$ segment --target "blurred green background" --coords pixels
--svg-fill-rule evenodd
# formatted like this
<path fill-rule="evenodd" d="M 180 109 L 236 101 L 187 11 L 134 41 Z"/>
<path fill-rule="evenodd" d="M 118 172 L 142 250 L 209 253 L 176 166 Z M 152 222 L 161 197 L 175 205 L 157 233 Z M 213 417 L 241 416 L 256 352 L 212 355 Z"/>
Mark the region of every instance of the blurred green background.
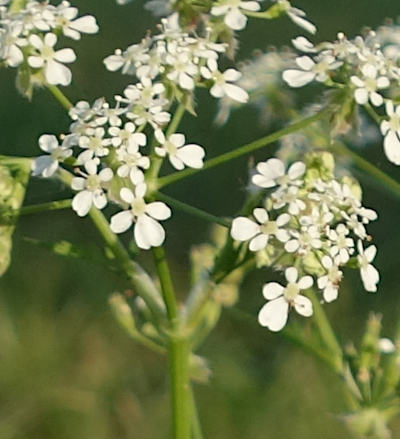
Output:
<path fill-rule="evenodd" d="M 15 238 L 12 267 L 0 281 L 0 439 L 163 439 L 169 436 L 168 386 L 164 359 L 133 344 L 113 321 L 106 302 L 110 294 L 127 286 L 113 274 L 88 262 L 64 259 L 27 243 L 23 237 L 101 244 L 88 219 L 81 220 L 72 212 L 64 211 L 20 219 Z M 206 438 L 237 439 L 309 439 L 349 437 L 337 417 L 344 409 L 339 383 L 325 368 L 276 335 L 258 327 L 255 317 L 262 302 L 260 290 L 266 272 L 253 274 L 244 282 L 238 307 L 253 315 L 255 319 L 239 319 L 234 312 L 225 312 L 217 329 L 199 353 L 207 358 L 214 373 L 209 386 L 195 386 Z M 357 275 L 346 277 L 339 300 L 325 308 L 341 339 L 358 341 L 369 311 L 383 312 L 384 335 L 391 335 L 399 315 L 398 267 L 400 202 L 365 178 L 365 204 L 379 211 L 379 221 L 370 228 L 379 250 L 376 263 L 383 277 L 377 295 L 364 293 Z M 83 12 L 97 16 L 101 31 L 98 35 L 85 37 L 74 45 L 80 61 L 72 65 L 74 84 L 65 91 L 72 101 L 103 96 L 110 98 L 129 82 L 129 78 L 107 72 L 102 65 L 103 58 L 119 47 L 123 48 L 139 40 L 157 21 L 143 7 L 141 0 L 119 8 L 113 0 L 77 0 L 73 3 Z M 15 70 L 0 71 L 1 154 L 33 156 L 38 153 L 37 138 L 44 133 L 61 133 L 68 129 L 69 118 L 46 91 L 37 91 L 31 104 L 19 96 L 14 87 Z M 319 29 L 318 40 L 332 39 L 340 29 L 352 38 L 363 26 L 377 27 L 387 17 L 395 17 L 400 11 L 398 0 L 337 0 L 333 2 L 317 0 L 299 1 L 295 4 L 306 10 Z M 169 194 L 219 215 L 232 215 L 239 207 L 244 196 L 247 158 L 209 172 L 168 188 Z M 256 113 L 249 109 L 237 111 L 224 128 L 213 126 L 215 101 L 204 94 L 198 101 L 199 118 L 186 117 L 182 126 L 189 139 L 206 147 L 209 158 L 266 134 L 270 128 L 256 125 Z M 207 224 L 175 211 L 173 219 L 167 223 L 167 248 L 178 288 L 184 295 L 188 282 L 188 256 L 191 246 L 208 240 L 209 228 Z M 253 49 L 289 44 L 290 38 L 302 33 L 287 18 L 274 22 L 255 21 L 242 33 L 238 59 L 250 58 Z M 37 203 L 64 197 L 63 189 L 58 183 L 35 180 L 30 184 L 26 203 Z M 381 144 L 361 152 L 366 157 L 399 180 L 400 171 L 384 159 Z M 394 426 L 394 437 L 400 437 L 400 421 Z M 142 263 L 152 271 L 151 261 L 144 256 Z M 255 157 L 270 157 L 270 148 Z"/>

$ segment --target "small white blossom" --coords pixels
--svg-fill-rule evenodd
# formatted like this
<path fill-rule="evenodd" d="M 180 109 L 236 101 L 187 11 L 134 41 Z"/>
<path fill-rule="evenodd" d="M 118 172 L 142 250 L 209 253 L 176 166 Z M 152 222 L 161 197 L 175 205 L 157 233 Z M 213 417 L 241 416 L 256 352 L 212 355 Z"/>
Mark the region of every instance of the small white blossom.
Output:
<path fill-rule="evenodd" d="M 258 318 L 259 323 L 272 331 L 277 332 L 283 329 L 288 319 L 289 307 L 293 306 L 298 314 L 307 317 L 312 316 L 313 311 L 311 300 L 299 293 L 303 290 L 309 289 L 313 284 L 313 280 L 311 276 L 304 276 L 298 280 L 298 270 L 294 267 L 286 268 L 285 275 L 287 282 L 286 288 L 275 281 L 264 285 L 263 290 L 263 295 L 269 302 L 263 306 L 259 313 Z"/>
<path fill-rule="evenodd" d="M 242 11 L 257 11 L 261 8 L 257 1 L 224 0 L 220 0 L 216 5 L 211 8 L 211 14 L 215 16 L 224 16 L 224 21 L 226 25 L 230 28 L 234 30 L 240 30 L 244 29 L 247 23 L 247 18 Z"/>
<path fill-rule="evenodd" d="M 340 284 L 343 274 L 340 270 L 338 265 L 336 265 L 331 257 L 325 255 L 321 261 L 323 266 L 326 270 L 326 274 L 318 278 L 318 288 L 323 290 L 323 296 L 325 301 L 329 303 L 337 299 L 338 295 L 339 284 Z"/>
<path fill-rule="evenodd" d="M 74 177 L 71 183 L 72 190 L 79 191 L 74 197 L 72 203 L 72 207 L 80 217 L 86 216 L 93 204 L 97 209 L 103 209 L 107 204 L 107 198 L 105 192 L 108 184 L 113 177 L 113 171 L 109 168 L 104 168 L 98 173 L 97 167 L 98 167 L 99 162 L 98 158 L 85 162 L 84 167 L 87 173 L 84 177 Z"/>
<path fill-rule="evenodd" d="M 361 69 L 363 77 L 353 76 L 351 78 L 352 83 L 357 87 L 354 94 L 356 102 L 361 105 L 366 104 L 369 99 L 374 106 L 379 106 L 383 104 L 383 97 L 378 92 L 379 90 L 388 88 L 390 85 L 389 79 L 385 76 L 378 76 L 379 72 L 375 67 L 369 64 L 365 64 Z"/>
<path fill-rule="evenodd" d="M 388 354 L 394 353 L 396 351 L 396 347 L 392 340 L 391 340 L 388 338 L 380 338 L 378 342 L 378 347 L 381 353 Z"/>
<path fill-rule="evenodd" d="M 283 228 L 290 220 L 290 215 L 286 214 L 282 214 L 275 220 L 270 220 L 268 213 L 265 209 L 257 208 L 253 210 L 253 215 L 257 221 L 257 223 L 245 217 L 239 217 L 234 219 L 232 223 L 231 234 L 232 238 L 239 241 L 250 241 L 249 246 L 250 251 L 256 252 L 264 249 L 267 245 L 271 237 L 275 237 L 281 242 L 286 242 L 290 236 L 287 230 Z"/>
<path fill-rule="evenodd" d="M 185 145 L 185 135 L 177 133 L 173 134 L 167 139 L 161 130 L 155 130 L 155 137 L 160 145 L 155 148 L 155 153 L 164 158 L 167 154 L 170 162 L 176 169 L 181 170 L 186 166 L 198 169 L 203 167 L 203 159 L 205 155 L 205 151 L 201 146 L 194 144 Z"/>
<path fill-rule="evenodd" d="M 142 169 L 148 169 L 150 166 L 150 161 L 149 157 L 142 155 L 139 151 L 139 146 L 133 143 L 128 146 L 123 146 L 118 148 L 117 153 L 117 157 L 120 164 L 117 170 L 117 175 L 122 178 L 129 177 L 132 183 L 136 185 L 144 181 L 144 174 Z"/>
<path fill-rule="evenodd" d="M 72 155 L 71 145 L 74 143 L 74 135 L 66 136 L 60 146 L 57 138 L 53 135 L 44 134 L 39 139 L 39 145 L 42 150 L 49 154 L 37 157 L 32 163 L 32 174 L 35 176 L 41 176 L 45 178 L 49 178 L 57 171 L 60 162 L 61 162 Z"/>
<path fill-rule="evenodd" d="M 86 162 L 91 160 L 95 157 L 103 157 L 109 155 L 109 149 L 106 147 L 109 143 L 108 139 L 104 138 L 105 134 L 105 130 L 101 126 L 96 128 L 87 128 L 84 135 L 79 138 L 79 147 L 85 150 L 79 154 L 77 160 L 79 164 L 83 164 Z"/>
<path fill-rule="evenodd" d="M 319 249 L 322 247 L 321 234 L 317 227 L 313 226 L 307 227 L 303 226 L 300 231 L 291 231 L 293 238 L 287 241 L 285 245 L 285 250 L 290 253 L 296 252 L 300 255 L 305 255 L 309 252 L 315 249 Z"/>
<path fill-rule="evenodd" d="M 376 254 L 377 248 L 373 245 L 369 246 L 367 249 L 363 250 L 363 245 L 360 239 L 357 244 L 358 249 L 358 253 L 359 253 L 357 257 L 360 268 L 360 272 L 362 281 L 364 285 L 365 290 L 369 292 L 376 292 L 380 277 L 379 278 L 379 273 L 375 267 L 371 263 L 374 259 Z"/>
<path fill-rule="evenodd" d="M 28 62 L 31 67 L 39 69 L 43 68 L 45 77 L 47 82 L 52 85 L 60 84 L 65 86 L 71 84 L 72 75 L 70 70 L 61 63 L 70 63 L 75 61 L 76 57 L 74 52 L 72 49 L 66 48 L 56 51 L 54 49 L 57 39 L 56 35 L 52 33 L 47 33 L 43 40 L 37 35 L 30 35 L 29 40 L 30 44 L 37 50 L 36 54 L 28 57 Z"/>
<path fill-rule="evenodd" d="M 210 90 L 211 95 L 216 98 L 221 98 L 226 96 L 238 102 L 243 103 L 248 102 L 248 93 L 240 87 L 232 83 L 239 80 L 241 76 L 240 72 L 234 69 L 229 69 L 222 73 L 218 69 L 218 65 L 215 59 L 209 59 L 207 63 L 207 67 L 201 67 L 201 73 L 204 78 L 213 81 L 214 83 Z"/>
<path fill-rule="evenodd" d="M 80 33 L 93 34 L 97 33 L 99 29 L 95 17 L 88 15 L 77 18 L 78 14 L 78 8 L 72 7 L 68 1 L 63 1 L 57 8 L 57 14 L 54 25 L 57 28 L 61 28 L 63 33 L 65 36 L 75 40 L 79 40 L 81 36 Z"/>
<path fill-rule="evenodd" d="M 349 233 L 349 229 L 343 224 L 339 224 L 336 228 L 336 230 L 329 230 L 328 236 L 330 240 L 332 245 L 330 249 L 330 255 L 339 261 L 343 264 L 347 263 L 354 251 L 354 242 L 352 238 L 348 237 Z"/>
<path fill-rule="evenodd" d="M 293 163 L 288 170 L 287 175 L 285 172 L 285 165 L 280 159 L 273 158 L 263 162 L 259 163 L 256 168 L 258 173 L 253 176 L 252 179 L 253 184 L 263 188 L 270 188 L 276 186 L 276 185 L 285 186 L 289 184 L 297 184 L 299 183 L 298 179 L 303 175 L 306 169 L 304 163 L 298 162 Z"/>
<path fill-rule="evenodd" d="M 384 150 L 388 160 L 396 165 L 400 165 L 400 105 L 394 107 L 393 102 L 389 99 L 386 103 L 386 112 L 390 120 L 384 120 L 380 126 L 382 134 L 385 136 L 384 141 Z"/>
<path fill-rule="evenodd" d="M 153 202 L 146 204 L 144 197 L 147 189 L 145 183 L 139 183 L 136 187 L 134 192 L 127 188 L 121 189 L 120 195 L 122 200 L 130 206 L 129 210 L 125 210 L 114 215 L 111 219 L 111 230 L 115 233 L 122 233 L 129 229 L 134 223 L 134 238 L 139 248 L 146 249 L 159 246 L 164 242 L 165 236 L 165 232 L 163 228 L 157 220 L 165 220 L 171 216 L 171 212 L 168 206 L 161 202 Z"/>

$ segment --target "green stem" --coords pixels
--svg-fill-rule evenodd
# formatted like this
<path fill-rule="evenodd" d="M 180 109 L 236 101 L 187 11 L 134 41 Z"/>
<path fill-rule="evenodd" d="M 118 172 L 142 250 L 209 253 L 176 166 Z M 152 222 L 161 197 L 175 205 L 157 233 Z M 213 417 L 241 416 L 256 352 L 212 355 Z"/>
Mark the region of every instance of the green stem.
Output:
<path fill-rule="evenodd" d="M 342 374 L 343 372 L 343 353 L 340 345 L 333 330 L 327 317 L 320 303 L 319 299 L 312 290 L 309 290 L 308 295 L 312 301 L 313 307 L 313 317 L 319 331 L 322 340 L 330 352 L 332 356 L 332 365 L 334 369 L 337 373 Z"/>
<path fill-rule="evenodd" d="M 231 221 L 223 219 L 208 213 L 202 210 L 197 208 L 175 199 L 167 195 L 163 194 L 159 192 L 156 192 L 155 195 L 157 198 L 178 209 L 193 216 L 200 218 L 206 221 L 211 223 L 218 224 L 224 227 L 229 228 L 231 227 Z"/>
<path fill-rule="evenodd" d="M 191 403 L 192 421 L 192 439 L 203 439 L 203 436 L 197 408 L 195 398 L 194 392 L 192 386 L 190 388 Z"/>
<path fill-rule="evenodd" d="M 65 200 L 60 200 L 49 202 L 32 205 L 24 206 L 19 210 L 11 213 L 13 214 L 11 215 L 20 216 L 35 214 L 50 211 L 66 209 L 71 207 L 72 201 L 70 198 Z"/>
<path fill-rule="evenodd" d="M 189 358 L 190 352 L 189 343 L 187 339 L 172 336 L 169 345 L 169 368 L 171 391 L 172 414 L 173 426 L 173 439 L 190 439 L 191 435 L 192 419 L 192 413 L 190 387 L 189 380 Z"/>
<path fill-rule="evenodd" d="M 175 294 L 170 272 L 166 258 L 164 248 L 160 246 L 152 248 L 153 254 L 158 275 L 160 280 L 161 288 L 163 295 L 164 302 L 166 306 L 168 318 L 173 327 L 176 323 L 177 318 L 178 314 L 178 311 Z"/>
<path fill-rule="evenodd" d="M 67 111 L 71 109 L 73 105 L 60 89 L 56 86 L 52 85 L 47 85 L 47 87 L 50 92 L 55 98 Z"/>
<path fill-rule="evenodd" d="M 365 104 L 364 107 L 365 109 L 375 122 L 379 125 L 381 125 L 380 124 L 384 118 L 377 114 L 373 107 L 368 103 L 369 104 Z"/>
<path fill-rule="evenodd" d="M 365 171 L 374 177 L 393 193 L 396 197 L 400 197 L 400 183 L 399 183 L 387 174 L 376 167 L 368 161 L 357 154 L 342 143 L 336 143 L 331 147 L 332 152 L 338 153 L 348 157 L 354 162 L 357 167 Z"/>
<path fill-rule="evenodd" d="M 227 162 L 253 152 L 278 140 L 283 137 L 306 127 L 314 122 L 323 118 L 328 112 L 330 110 L 325 108 L 316 114 L 292 124 L 287 127 L 267 136 L 223 154 L 206 161 L 201 169 L 186 169 L 158 179 L 158 188 L 160 188 L 180 180 L 187 177 Z"/>
<path fill-rule="evenodd" d="M 175 112 L 172 120 L 168 127 L 166 132 L 166 136 L 167 138 L 171 135 L 175 133 L 185 113 L 185 105 L 181 103 L 177 108 Z"/>

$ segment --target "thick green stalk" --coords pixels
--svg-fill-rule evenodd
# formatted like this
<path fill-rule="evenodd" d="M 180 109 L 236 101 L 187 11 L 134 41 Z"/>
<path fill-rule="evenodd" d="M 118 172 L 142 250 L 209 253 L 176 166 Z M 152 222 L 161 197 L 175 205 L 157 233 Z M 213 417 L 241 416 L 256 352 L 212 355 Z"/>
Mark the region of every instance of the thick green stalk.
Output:
<path fill-rule="evenodd" d="M 189 341 L 185 338 L 175 337 L 172 335 L 169 345 L 169 369 L 171 389 L 171 394 L 173 429 L 173 439 L 190 439 L 191 435 L 192 419 L 192 412 L 190 388 L 189 379 L 190 381 L 189 370 L 189 360 L 190 352 Z"/>
<path fill-rule="evenodd" d="M 206 221 L 214 224 L 218 224 L 224 227 L 230 228 L 231 222 L 222 218 L 220 218 L 202 210 L 182 202 L 159 192 L 156 192 L 155 195 L 157 198 L 182 211 L 191 215 L 202 219 Z"/>
<path fill-rule="evenodd" d="M 186 169 L 167 176 L 163 177 L 158 180 L 158 187 L 160 188 L 180 180 L 189 176 L 206 170 L 255 151 L 274 142 L 287 135 L 291 134 L 304 128 L 316 121 L 321 119 L 327 115 L 329 109 L 324 109 L 316 114 L 292 124 L 287 127 L 267 136 L 223 154 L 206 161 L 201 169 Z"/>

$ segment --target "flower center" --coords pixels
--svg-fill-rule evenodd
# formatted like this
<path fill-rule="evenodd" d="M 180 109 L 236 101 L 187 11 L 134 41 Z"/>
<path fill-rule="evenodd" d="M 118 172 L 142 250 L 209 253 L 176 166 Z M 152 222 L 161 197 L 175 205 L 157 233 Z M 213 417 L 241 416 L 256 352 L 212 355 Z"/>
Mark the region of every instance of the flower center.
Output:
<path fill-rule="evenodd" d="M 134 215 L 138 217 L 146 213 L 146 205 L 145 201 L 141 198 L 135 198 L 132 203 L 131 206 L 131 210 Z"/>
<path fill-rule="evenodd" d="M 297 284 L 295 283 L 289 283 L 285 289 L 284 291 L 284 295 L 285 299 L 289 302 L 292 302 L 296 297 L 299 294 L 300 290 Z"/>

